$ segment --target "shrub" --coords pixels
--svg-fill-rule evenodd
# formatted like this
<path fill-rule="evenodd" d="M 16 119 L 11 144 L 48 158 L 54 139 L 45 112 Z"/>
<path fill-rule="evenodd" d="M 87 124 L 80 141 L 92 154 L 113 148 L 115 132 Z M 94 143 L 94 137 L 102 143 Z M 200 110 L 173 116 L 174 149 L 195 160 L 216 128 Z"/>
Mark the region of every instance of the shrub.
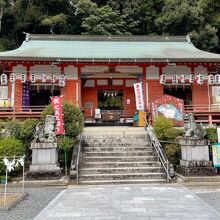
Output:
<path fill-rule="evenodd" d="M 162 116 L 158 116 L 154 119 L 153 124 L 154 130 L 159 140 L 163 140 L 165 139 L 164 135 L 166 131 L 167 130 L 171 128 L 172 128 L 172 122 L 168 119 Z"/>
<path fill-rule="evenodd" d="M 206 130 L 206 134 L 205 139 L 206 137 L 209 141 L 210 140 L 211 143 L 216 143 L 218 140 L 217 136 L 217 132 L 216 128 L 210 128 L 212 127 L 204 129 Z"/>
<path fill-rule="evenodd" d="M 35 131 L 35 128 L 38 122 L 38 120 L 36 119 L 27 119 L 22 123 L 20 125 L 20 133 L 19 137 L 16 137 L 21 140 L 25 143 L 27 144 L 31 141 L 33 140 Z"/>
<path fill-rule="evenodd" d="M 19 140 L 16 139 L 12 137 L 13 138 L 5 138 L 0 140 L 0 157 L 9 156 L 23 156 L 21 155 L 25 154 L 25 147 L 23 143 Z M 0 164 L 0 174 L 4 174 L 5 170 L 5 165 L 1 163 Z"/>
<path fill-rule="evenodd" d="M 59 137 L 58 140 L 58 147 L 61 149 L 66 149 L 64 148 L 68 149 L 72 148 L 74 144 L 74 142 L 75 142 L 73 138 L 67 137 Z"/>
<path fill-rule="evenodd" d="M 181 150 L 180 145 L 176 143 L 177 141 L 177 137 L 182 135 L 184 133 L 182 129 L 177 129 L 172 127 L 172 122 L 168 119 L 162 116 L 157 116 L 159 117 L 156 117 L 153 124 L 155 126 L 153 126 L 158 139 L 161 141 L 161 144 L 170 162 L 175 166 L 178 164 L 181 157 Z"/>
<path fill-rule="evenodd" d="M 71 137 L 75 139 L 82 131 L 83 127 L 83 117 L 82 113 L 79 108 L 70 103 L 63 101 L 63 110 L 64 118 L 65 134 L 67 137 Z M 51 104 L 49 104 L 44 110 L 42 113 L 42 118 L 45 119 L 46 115 L 53 115 L 54 113 Z"/>

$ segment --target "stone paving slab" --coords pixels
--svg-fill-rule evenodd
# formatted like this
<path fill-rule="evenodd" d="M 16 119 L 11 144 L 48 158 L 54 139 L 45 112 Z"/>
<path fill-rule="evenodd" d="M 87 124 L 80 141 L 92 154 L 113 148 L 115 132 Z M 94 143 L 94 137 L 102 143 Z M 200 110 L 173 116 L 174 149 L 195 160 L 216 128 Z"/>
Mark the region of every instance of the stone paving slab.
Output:
<path fill-rule="evenodd" d="M 207 204 L 194 194 L 184 187 L 154 186 L 120 185 L 122 186 L 84 186 L 66 190 L 63 191 L 36 216 L 35 220 L 59 220 L 63 219 L 80 220 L 149 220 L 160 220 L 173 219 L 180 220 L 185 219 L 212 220 L 216 220 L 220 219 L 220 215 L 217 211 Z"/>

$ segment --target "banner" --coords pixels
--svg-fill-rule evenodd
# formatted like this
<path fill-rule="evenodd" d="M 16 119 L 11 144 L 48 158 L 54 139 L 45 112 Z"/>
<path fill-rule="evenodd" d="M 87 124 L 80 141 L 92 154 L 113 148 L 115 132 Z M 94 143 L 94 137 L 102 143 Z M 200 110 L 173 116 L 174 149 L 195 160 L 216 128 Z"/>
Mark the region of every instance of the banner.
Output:
<path fill-rule="evenodd" d="M 64 134 L 63 118 L 62 109 L 62 101 L 60 96 L 55 96 L 51 98 L 51 101 L 52 105 L 56 118 L 56 135 L 59 135 Z"/>
<path fill-rule="evenodd" d="M 136 102 L 136 109 L 139 110 L 144 110 L 144 99 L 142 86 L 142 82 L 138 83 L 134 83 L 135 96 Z"/>
<path fill-rule="evenodd" d="M 213 145 L 212 144 L 212 149 L 213 163 L 214 167 L 220 167 L 220 144 L 218 143 Z"/>

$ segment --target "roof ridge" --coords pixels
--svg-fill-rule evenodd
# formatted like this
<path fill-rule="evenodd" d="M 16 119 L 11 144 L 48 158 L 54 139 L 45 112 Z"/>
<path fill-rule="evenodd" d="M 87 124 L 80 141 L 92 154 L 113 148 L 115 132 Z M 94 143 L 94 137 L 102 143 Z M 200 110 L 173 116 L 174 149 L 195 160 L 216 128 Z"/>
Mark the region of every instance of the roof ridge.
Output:
<path fill-rule="evenodd" d="M 110 36 L 104 35 L 60 35 L 34 34 L 27 34 L 28 38 L 26 41 L 33 40 L 42 40 L 57 41 L 55 40 L 64 41 L 123 41 L 127 42 L 125 41 L 150 42 L 148 41 L 157 42 L 187 42 L 187 36 L 172 36 L 158 35 L 154 36 L 144 35 L 108 35 Z"/>

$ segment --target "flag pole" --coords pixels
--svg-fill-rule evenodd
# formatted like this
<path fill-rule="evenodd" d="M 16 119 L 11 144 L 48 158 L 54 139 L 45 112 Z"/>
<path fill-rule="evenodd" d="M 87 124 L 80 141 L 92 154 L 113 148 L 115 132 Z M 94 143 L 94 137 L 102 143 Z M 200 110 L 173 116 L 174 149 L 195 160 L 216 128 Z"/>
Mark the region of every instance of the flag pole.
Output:
<path fill-rule="evenodd" d="M 8 173 L 7 166 L 6 167 L 6 174 L 5 183 L 4 196 L 4 207 L 6 203 L 7 191 L 7 177 Z"/>
<path fill-rule="evenodd" d="M 24 193 L 24 176 L 26 175 L 24 175 L 25 161 L 25 156 L 24 156 L 23 169 L 23 175 L 22 188 L 22 193 Z"/>

